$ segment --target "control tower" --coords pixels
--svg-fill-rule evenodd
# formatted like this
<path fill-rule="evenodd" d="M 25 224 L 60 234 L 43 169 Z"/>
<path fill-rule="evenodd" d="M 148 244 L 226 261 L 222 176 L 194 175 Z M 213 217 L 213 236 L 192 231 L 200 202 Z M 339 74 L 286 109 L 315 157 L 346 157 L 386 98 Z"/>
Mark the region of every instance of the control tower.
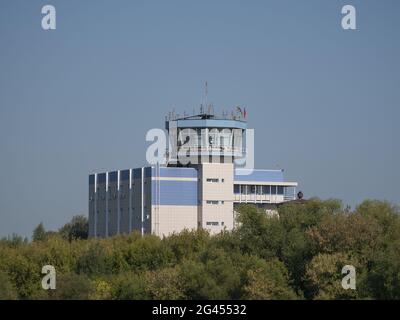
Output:
<path fill-rule="evenodd" d="M 208 108 L 208 112 L 205 113 L 202 106 L 199 114 L 185 115 L 181 117 L 173 112 L 170 112 L 166 118 L 165 126 L 170 140 L 167 150 L 167 166 L 192 166 L 203 163 L 233 163 L 235 159 L 242 158 L 245 156 L 245 139 L 247 124 L 245 119 L 246 115 L 245 109 L 237 107 L 235 112 L 227 113 L 226 112 L 219 116 L 214 115 L 211 104 Z"/>

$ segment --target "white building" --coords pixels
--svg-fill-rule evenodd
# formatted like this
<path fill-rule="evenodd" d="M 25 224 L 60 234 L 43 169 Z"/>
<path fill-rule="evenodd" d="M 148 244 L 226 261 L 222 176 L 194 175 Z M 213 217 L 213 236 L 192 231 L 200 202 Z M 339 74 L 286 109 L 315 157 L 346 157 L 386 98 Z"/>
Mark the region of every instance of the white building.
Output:
<path fill-rule="evenodd" d="M 136 230 L 143 234 L 150 233 L 161 236 L 188 229 L 204 228 L 215 234 L 224 229 L 231 230 L 235 224 L 235 206 L 241 203 L 252 203 L 265 209 L 267 213 L 276 210 L 276 205 L 295 198 L 297 182 L 284 182 L 283 170 L 252 170 L 237 168 L 234 161 L 243 155 L 245 148 L 246 124 L 242 112 L 240 116 L 218 118 L 212 114 L 202 113 L 198 115 L 182 118 L 171 116 L 166 120 L 166 128 L 172 143 L 167 152 L 167 164 L 163 166 L 155 166 L 91 174 L 89 178 L 89 236 L 94 237 L 104 237 Z M 188 155 L 184 165 L 178 155 L 186 150 Z M 187 164 L 187 159 L 193 160 Z"/>

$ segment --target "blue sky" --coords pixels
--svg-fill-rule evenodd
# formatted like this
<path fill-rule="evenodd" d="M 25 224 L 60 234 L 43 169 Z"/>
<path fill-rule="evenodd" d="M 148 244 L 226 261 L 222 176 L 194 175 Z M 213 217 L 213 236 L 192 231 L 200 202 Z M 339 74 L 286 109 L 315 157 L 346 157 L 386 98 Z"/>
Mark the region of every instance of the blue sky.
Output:
<path fill-rule="evenodd" d="M 30 235 L 33 228 L 42 221 L 47 229 L 56 229 L 76 214 L 87 214 L 88 174 L 93 170 L 137 167 L 145 165 L 146 133 L 150 128 L 163 127 L 164 115 L 171 109 L 192 111 L 203 100 L 204 82 L 208 81 L 209 99 L 218 111 L 244 105 L 248 112 L 248 127 L 255 128 L 256 168 L 285 168 L 286 179 L 298 181 L 306 197 L 338 198 L 353 206 L 366 198 L 383 199 L 400 204 L 400 153 L 399 142 L 400 62 L 400 2 L 395 0 L 331 1 L 242 1 L 234 0 L 204 1 L 55 1 L 0 1 L 0 236 L 15 233 Z M 57 30 L 44 32 L 41 27 L 41 7 L 46 4 L 55 5 L 57 12 Z M 357 31 L 346 31 L 341 28 L 341 7 L 347 4 L 353 4 L 357 11 Z"/>

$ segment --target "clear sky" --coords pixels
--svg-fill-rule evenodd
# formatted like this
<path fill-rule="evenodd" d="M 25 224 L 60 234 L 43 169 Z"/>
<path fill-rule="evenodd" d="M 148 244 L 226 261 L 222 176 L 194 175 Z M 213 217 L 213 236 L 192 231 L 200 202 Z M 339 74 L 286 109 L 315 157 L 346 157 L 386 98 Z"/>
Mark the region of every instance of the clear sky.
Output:
<path fill-rule="evenodd" d="M 145 165 L 146 131 L 152 128 L 163 128 L 165 114 L 174 107 L 178 112 L 191 111 L 201 103 L 204 90 L 204 81 L 208 81 L 209 99 L 218 111 L 244 105 L 248 112 L 248 126 L 255 129 L 256 167 L 266 169 L 285 168 L 286 179 L 298 181 L 305 197 L 338 198 L 353 206 L 367 198 L 384 199 L 400 204 L 400 150 L 399 146 L 400 90 L 400 0 L 240 1 L 236 0 L 200 1 L 73 1 L 69 0 L 23 1 L 0 0 L 0 236 L 15 233 L 29 236 L 33 228 L 42 221 L 47 229 L 56 229 L 77 214 L 88 214 L 88 174 L 95 169 L 123 169 Z M 53 4 L 57 11 L 57 30 L 45 31 L 41 28 L 41 7 L 46 4 Z M 347 4 L 353 4 L 357 11 L 357 30 L 342 30 L 341 25 L 341 7 Z"/>

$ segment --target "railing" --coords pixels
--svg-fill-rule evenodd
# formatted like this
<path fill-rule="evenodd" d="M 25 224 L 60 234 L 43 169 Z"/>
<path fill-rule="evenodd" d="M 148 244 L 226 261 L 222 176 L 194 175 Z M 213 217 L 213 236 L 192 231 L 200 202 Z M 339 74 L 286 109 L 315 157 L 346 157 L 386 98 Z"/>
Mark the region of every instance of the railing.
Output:
<path fill-rule="evenodd" d="M 284 195 L 284 201 L 291 201 L 296 199 L 296 196 L 294 195 Z"/>
<path fill-rule="evenodd" d="M 238 148 L 226 146 L 188 146 L 184 145 L 184 146 L 177 147 L 178 151 L 189 152 L 187 151 L 208 152 L 229 152 L 236 153 L 245 154 L 245 149 L 243 148 Z"/>
<path fill-rule="evenodd" d="M 295 200 L 295 195 L 283 194 L 257 194 L 253 193 L 245 194 L 235 193 L 234 196 L 234 202 L 245 203 L 280 203 Z"/>

